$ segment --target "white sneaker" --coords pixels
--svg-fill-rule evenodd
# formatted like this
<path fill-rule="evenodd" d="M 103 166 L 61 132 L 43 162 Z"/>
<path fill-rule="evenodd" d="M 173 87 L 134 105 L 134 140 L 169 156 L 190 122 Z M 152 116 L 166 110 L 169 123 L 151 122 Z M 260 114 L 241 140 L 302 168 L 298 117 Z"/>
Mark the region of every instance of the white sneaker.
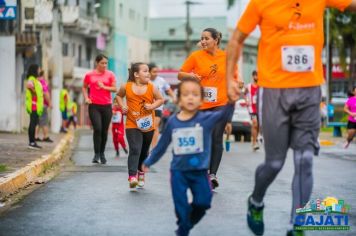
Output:
<path fill-rule="evenodd" d="M 345 150 L 346 149 L 349 147 L 349 146 L 351 142 L 346 141 L 343 146 Z"/>
<path fill-rule="evenodd" d="M 138 182 L 136 176 L 129 176 L 128 182 L 129 180 L 129 185 L 130 189 L 135 189 L 138 184 Z"/>
<path fill-rule="evenodd" d="M 145 183 L 145 173 L 143 172 L 138 172 L 138 182 L 137 187 L 142 188 L 144 187 Z"/>
<path fill-rule="evenodd" d="M 253 146 L 253 151 L 257 151 L 260 147 L 259 147 L 258 143 L 255 143 Z"/>
<path fill-rule="evenodd" d="M 210 175 L 210 179 L 213 189 L 214 189 L 218 187 L 219 187 L 219 183 L 215 174 L 210 174 L 209 177 Z"/>

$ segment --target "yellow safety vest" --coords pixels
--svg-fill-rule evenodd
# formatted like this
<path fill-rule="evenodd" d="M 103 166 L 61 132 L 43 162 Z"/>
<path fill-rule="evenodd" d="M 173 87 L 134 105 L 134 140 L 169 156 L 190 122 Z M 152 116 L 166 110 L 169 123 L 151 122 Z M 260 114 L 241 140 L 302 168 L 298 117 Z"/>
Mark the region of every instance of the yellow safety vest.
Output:
<path fill-rule="evenodd" d="M 62 89 L 60 92 L 60 111 L 62 112 L 66 111 L 66 108 L 68 108 L 69 98 L 68 91 L 66 89 Z M 67 94 L 67 103 L 65 103 L 64 98 Z"/>
<path fill-rule="evenodd" d="M 36 111 L 39 116 L 41 116 L 43 112 L 44 102 L 43 89 L 41 84 L 34 76 L 30 76 L 26 82 L 27 85 L 28 81 L 32 81 L 33 82 L 36 95 L 36 103 L 37 111 Z M 26 88 L 26 101 L 25 99 L 26 109 L 27 113 L 31 114 L 32 112 L 32 93 L 30 89 Z"/>

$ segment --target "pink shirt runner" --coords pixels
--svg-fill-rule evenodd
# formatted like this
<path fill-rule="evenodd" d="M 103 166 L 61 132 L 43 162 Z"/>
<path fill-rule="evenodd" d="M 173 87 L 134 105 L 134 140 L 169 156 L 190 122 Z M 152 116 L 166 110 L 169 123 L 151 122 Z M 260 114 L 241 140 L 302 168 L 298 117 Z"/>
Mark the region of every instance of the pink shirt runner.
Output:
<path fill-rule="evenodd" d="M 346 104 L 351 112 L 356 113 L 356 96 L 352 96 L 354 97 L 350 97 L 347 101 Z M 352 122 L 356 122 L 356 115 L 355 117 L 349 116 L 348 120 Z"/>
<path fill-rule="evenodd" d="M 95 70 L 92 71 L 87 73 L 84 78 L 84 84 L 88 85 L 89 89 L 90 89 L 89 96 L 93 104 L 103 105 L 107 105 L 112 103 L 112 101 L 111 92 L 106 90 L 102 89 L 98 86 L 98 82 L 101 81 L 105 86 L 109 86 L 110 87 L 117 82 L 116 81 L 114 73 L 108 70 L 105 70 L 105 72 L 101 73 Z"/>
<path fill-rule="evenodd" d="M 42 86 L 43 90 L 43 94 L 47 93 L 48 91 L 49 93 L 48 85 L 47 81 L 43 78 L 45 77 L 39 77 L 38 79 L 40 82 Z M 45 107 L 49 107 L 47 106 L 49 105 L 47 100 L 44 98 L 44 103 Z"/>

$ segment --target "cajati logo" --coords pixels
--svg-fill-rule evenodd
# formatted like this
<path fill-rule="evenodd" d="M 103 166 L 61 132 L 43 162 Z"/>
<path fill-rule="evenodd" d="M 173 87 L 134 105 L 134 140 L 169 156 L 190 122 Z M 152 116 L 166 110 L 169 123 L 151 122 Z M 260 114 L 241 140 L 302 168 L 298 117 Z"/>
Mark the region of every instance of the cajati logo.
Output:
<path fill-rule="evenodd" d="M 349 219 L 348 213 L 350 209 L 350 206 L 344 202 L 344 200 L 332 197 L 328 197 L 322 200 L 320 199 L 313 199 L 308 202 L 303 208 L 296 209 L 296 216 L 294 220 L 295 229 L 300 230 L 350 230 Z"/>

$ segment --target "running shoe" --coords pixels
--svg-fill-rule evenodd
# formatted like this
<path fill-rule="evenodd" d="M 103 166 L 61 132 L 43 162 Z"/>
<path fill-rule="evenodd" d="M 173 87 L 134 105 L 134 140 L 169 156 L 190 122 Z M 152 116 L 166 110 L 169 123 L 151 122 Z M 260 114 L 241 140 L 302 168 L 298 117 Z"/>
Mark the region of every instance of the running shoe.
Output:
<path fill-rule="evenodd" d="M 351 142 L 347 141 L 346 141 L 343 147 L 345 148 L 343 149 L 347 149 L 349 146 Z"/>
<path fill-rule="evenodd" d="M 116 157 L 119 158 L 120 154 L 119 150 L 116 150 Z"/>
<path fill-rule="evenodd" d="M 53 139 L 52 141 L 48 136 L 46 139 L 45 137 L 42 141 L 44 142 L 53 143 Z"/>
<path fill-rule="evenodd" d="M 263 235 L 264 231 L 263 213 L 264 205 L 257 207 L 251 202 L 251 195 L 248 199 L 248 206 L 247 219 L 248 225 L 251 231 L 256 235 Z"/>
<path fill-rule="evenodd" d="M 35 138 L 36 143 L 37 142 L 41 142 L 43 140 L 39 138 Z"/>
<path fill-rule="evenodd" d="M 38 145 L 36 144 L 38 143 L 32 142 L 34 143 L 30 143 L 28 146 L 29 149 L 36 150 L 40 150 L 42 147 Z"/>
<path fill-rule="evenodd" d="M 137 187 L 142 188 L 144 187 L 145 181 L 145 174 L 144 172 L 140 172 L 139 170 L 138 175 L 138 182 Z"/>
<path fill-rule="evenodd" d="M 214 189 L 218 187 L 219 187 L 219 183 L 215 174 L 210 174 L 210 179 L 213 189 Z"/>
<path fill-rule="evenodd" d="M 139 184 L 138 183 L 136 176 L 129 176 L 128 181 L 129 181 L 129 185 L 130 189 L 132 189 L 137 188 L 135 187 Z"/>
<path fill-rule="evenodd" d="M 259 143 L 255 143 L 253 146 L 253 150 L 256 151 L 260 148 L 258 144 Z"/>
<path fill-rule="evenodd" d="M 287 232 L 287 236 L 303 236 L 305 235 L 303 230 L 299 230 L 291 229 L 293 230 L 288 230 Z"/>
<path fill-rule="evenodd" d="M 128 150 L 125 148 L 123 148 L 123 149 L 126 155 L 127 153 L 128 155 Z"/>
<path fill-rule="evenodd" d="M 99 163 L 100 155 L 99 154 L 95 154 L 94 159 L 93 157 L 92 163 Z"/>
<path fill-rule="evenodd" d="M 106 161 L 105 155 L 106 154 L 102 153 L 100 155 L 100 160 L 101 164 L 106 164 L 107 160 Z"/>

